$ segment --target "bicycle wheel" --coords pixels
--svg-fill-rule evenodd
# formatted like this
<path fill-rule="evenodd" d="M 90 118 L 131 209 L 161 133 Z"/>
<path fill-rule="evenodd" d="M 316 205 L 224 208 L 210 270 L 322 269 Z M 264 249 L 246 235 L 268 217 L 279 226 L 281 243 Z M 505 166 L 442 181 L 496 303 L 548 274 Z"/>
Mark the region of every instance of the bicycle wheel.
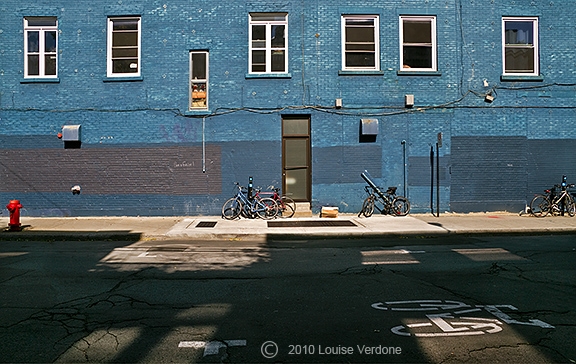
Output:
<path fill-rule="evenodd" d="M 276 217 L 278 213 L 278 205 L 274 199 L 268 198 L 263 198 L 259 200 L 255 200 L 254 207 L 254 211 L 257 215 L 259 217 L 263 219 L 272 219 Z"/>
<path fill-rule="evenodd" d="M 373 215 L 375 205 L 375 201 L 373 196 L 370 196 L 365 199 L 363 203 L 361 212 L 365 217 L 369 217 Z"/>
<path fill-rule="evenodd" d="M 405 216 L 409 213 L 410 209 L 410 205 L 409 200 L 402 196 L 397 196 L 392 202 L 392 210 L 395 215 L 400 216 Z"/>
<path fill-rule="evenodd" d="M 281 201 L 277 201 L 279 202 L 279 214 L 284 218 L 289 218 L 293 216 L 295 212 L 296 208 L 296 206 L 294 200 L 286 196 L 282 196 Z"/>
<path fill-rule="evenodd" d="M 548 198 L 546 196 L 542 195 L 536 195 L 532 200 L 530 204 L 530 210 L 532 215 L 536 217 L 545 217 L 550 211 L 550 202 Z"/>
<path fill-rule="evenodd" d="M 570 217 L 574 217 L 576 214 L 576 203 L 571 195 L 567 195 L 566 198 L 565 207 L 566 211 Z"/>
<path fill-rule="evenodd" d="M 231 220 L 235 219 L 239 217 L 242 210 L 242 204 L 240 200 L 235 197 L 228 199 L 224 204 L 222 208 L 222 216 L 224 219 Z"/>

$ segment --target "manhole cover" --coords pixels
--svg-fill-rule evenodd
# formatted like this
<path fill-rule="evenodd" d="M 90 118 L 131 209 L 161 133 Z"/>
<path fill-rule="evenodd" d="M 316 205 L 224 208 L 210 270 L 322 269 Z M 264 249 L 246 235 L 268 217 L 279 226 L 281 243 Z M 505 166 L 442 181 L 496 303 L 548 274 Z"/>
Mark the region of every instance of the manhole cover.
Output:
<path fill-rule="evenodd" d="M 212 228 L 216 226 L 217 222 L 200 222 L 194 227 L 199 228 Z"/>
<path fill-rule="evenodd" d="M 268 221 L 268 227 L 354 227 L 358 226 L 351 221 L 345 220 L 338 221 Z"/>

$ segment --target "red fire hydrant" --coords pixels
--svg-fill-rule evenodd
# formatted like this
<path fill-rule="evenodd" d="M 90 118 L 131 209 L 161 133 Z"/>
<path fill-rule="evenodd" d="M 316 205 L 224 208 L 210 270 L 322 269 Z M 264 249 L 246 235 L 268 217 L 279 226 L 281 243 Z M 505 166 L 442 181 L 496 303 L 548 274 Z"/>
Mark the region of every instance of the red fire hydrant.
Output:
<path fill-rule="evenodd" d="M 21 231 L 20 216 L 20 210 L 23 206 L 21 204 L 19 200 L 11 200 L 7 206 L 5 207 L 9 210 L 10 214 L 9 230 L 12 231 Z"/>

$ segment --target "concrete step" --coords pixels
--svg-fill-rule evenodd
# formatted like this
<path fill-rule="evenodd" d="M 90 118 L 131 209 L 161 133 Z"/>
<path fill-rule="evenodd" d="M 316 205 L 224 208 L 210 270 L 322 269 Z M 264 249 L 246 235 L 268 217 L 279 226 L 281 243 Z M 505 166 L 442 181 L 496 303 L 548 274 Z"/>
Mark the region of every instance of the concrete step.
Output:
<path fill-rule="evenodd" d="M 312 217 L 312 213 L 310 203 L 308 202 L 296 202 L 296 210 L 294 216 L 295 217 Z"/>

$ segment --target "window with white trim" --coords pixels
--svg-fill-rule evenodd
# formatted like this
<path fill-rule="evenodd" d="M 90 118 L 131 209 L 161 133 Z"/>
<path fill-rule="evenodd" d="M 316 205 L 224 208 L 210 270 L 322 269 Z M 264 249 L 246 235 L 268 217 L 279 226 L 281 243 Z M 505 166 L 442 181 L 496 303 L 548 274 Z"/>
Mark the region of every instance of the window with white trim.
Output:
<path fill-rule="evenodd" d="M 56 17 L 26 17 L 24 20 L 24 36 L 25 40 L 24 49 L 24 78 L 56 78 L 58 67 L 58 30 Z"/>
<path fill-rule="evenodd" d="M 189 108 L 190 110 L 201 109 L 208 109 L 208 77 L 209 53 L 206 51 L 190 51 L 190 103 Z"/>
<path fill-rule="evenodd" d="M 342 18 L 341 30 L 342 38 L 342 70 L 373 71 L 379 71 L 380 66 L 379 61 L 379 16 L 375 15 L 344 15 Z"/>
<path fill-rule="evenodd" d="M 249 16 L 249 73 L 258 74 L 288 73 L 288 13 L 251 13 Z"/>
<path fill-rule="evenodd" d="M 538 18 L 534 17 L 504 17 L 502 21 L 503 36 L 503 75 L 539 76 L 538 22 Z"/>
<path fill-rule="evenodd" d="M 140 24 L 140 17 L 109 17 L 108 21 L 107 77 L 133 77 L 140 76 L 141 65 L 140 58 L 141 51 L 140 46 L 141 33 Z"/>
<path fill-rule="evenodd" d="M 436 16 L 400 16 L 400 59 L 401 71 L 437 71 L 437 55 L 436 32 Z"/>

